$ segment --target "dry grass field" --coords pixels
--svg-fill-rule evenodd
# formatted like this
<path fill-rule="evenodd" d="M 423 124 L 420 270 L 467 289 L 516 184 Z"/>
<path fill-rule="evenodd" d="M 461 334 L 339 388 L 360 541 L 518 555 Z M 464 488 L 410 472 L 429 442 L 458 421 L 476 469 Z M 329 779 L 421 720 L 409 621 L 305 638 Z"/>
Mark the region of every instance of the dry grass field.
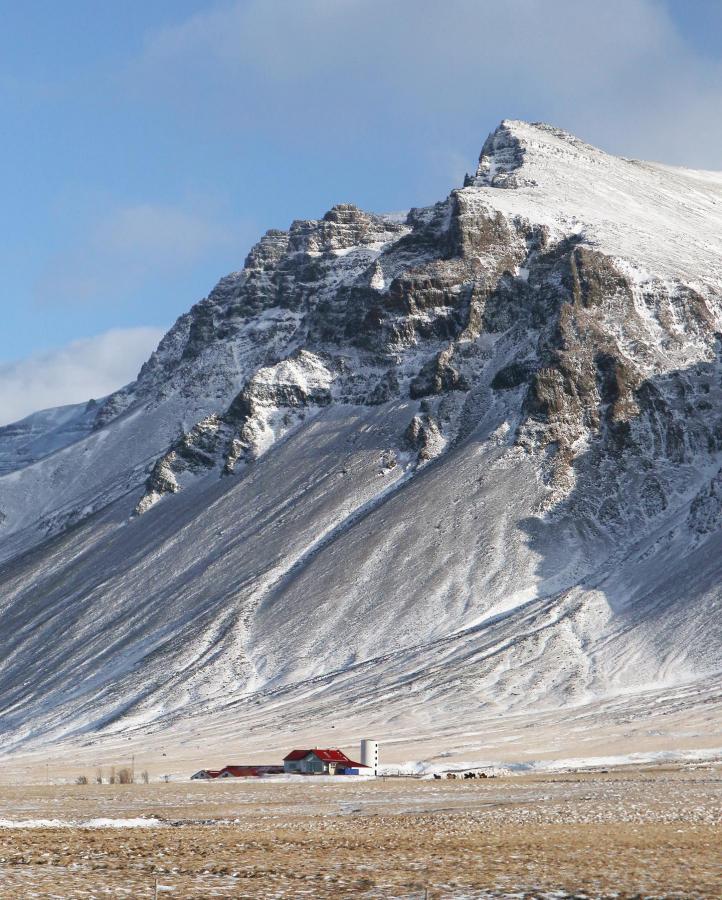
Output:
<path fill-rule="evenodd" d="M 722 894 L 722 767 L 707 765 L 458 781 L 380 780 L 374 782 L 250 781 L 99 786 L 4 786 L 0 798 L 0 897 L 29 898 L 154 897 L 177 898 L 307 897 L 314 898 L 650 897 L 717 898 Z M 152 821 L 147 827 L 107 827 L 102 820 L 132 820 L 141 817 Z M 56 823 L 39 828 L 39 819 Z"/>

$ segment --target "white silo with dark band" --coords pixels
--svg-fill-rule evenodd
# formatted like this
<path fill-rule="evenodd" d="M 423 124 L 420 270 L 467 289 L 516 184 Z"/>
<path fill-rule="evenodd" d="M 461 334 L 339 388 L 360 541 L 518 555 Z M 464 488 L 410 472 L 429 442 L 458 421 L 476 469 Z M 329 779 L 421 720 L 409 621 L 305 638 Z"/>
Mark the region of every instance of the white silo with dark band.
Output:
<path fill-rule="evenodd" d="M 379 757 L 379 745 L 377 741 L 368 739 L 362 739 L 360 746 L 360 762 L 364 765 L 369 767 L 373 772 L 374 777 L 378 775 Z"/>

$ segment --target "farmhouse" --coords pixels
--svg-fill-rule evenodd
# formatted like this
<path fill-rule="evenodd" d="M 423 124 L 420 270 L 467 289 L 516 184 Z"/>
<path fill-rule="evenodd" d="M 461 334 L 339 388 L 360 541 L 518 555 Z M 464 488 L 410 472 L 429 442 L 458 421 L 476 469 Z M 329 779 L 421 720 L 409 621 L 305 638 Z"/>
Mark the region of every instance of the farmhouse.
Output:
<path fill-rule="evenodd" d="M 263 764 L 229 764 L 218 770 L 212 769 L 202 769 L 191 776 L 191 780 L 203 780 L 258 777 L 283 774 L 310 775 L 336 775 L 377 776 L 379 768 L 379 745 L 375 740 L 363 739 L 360 746 L 361 762 L 356 762 L 339 749 L 294 749 L 284 758 L 283 765 Z"/>
<path fill-rule="evenodd" d="M 315 749 L 296 749 L 290 752 L 284 759 L 284 769 L 285 773 L 308 774 L 349 775 L 372 774 L 370 767 L 352 760 L 339 749 Z"/>

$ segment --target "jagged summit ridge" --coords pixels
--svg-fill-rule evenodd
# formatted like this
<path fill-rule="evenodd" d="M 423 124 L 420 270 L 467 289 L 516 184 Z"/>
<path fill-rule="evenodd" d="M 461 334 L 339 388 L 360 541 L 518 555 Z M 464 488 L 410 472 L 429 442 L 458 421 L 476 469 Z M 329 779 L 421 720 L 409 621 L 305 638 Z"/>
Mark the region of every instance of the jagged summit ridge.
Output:
<path fill-rule="evenodd" d="M 111 396 L 79 424 L 79 440 L 0 478 L 4 591 L 0 612 L 0 690 L 7 726 L 20 741 L 69 729 L 116 728 L 227 708 L 228 696 L 263 708 L 264 698 L 318 689 L 374 721 L 380 706 L 398 721 L 433 715 L 450 726 L 506 711 L 642 690 L 661 679 L 676 686 L 718 672 L 721 641 L 707 628 L 719 598 L 722 507 L 721 176 L 614 158 L 552 127 L 505 121 L 485 142 L 476 175 L 439 202 L 401 217 L 374 215 L 347 203 L 263 236 L 244 262 L 176 322 L 131 385 Z M 363 703 L 350 673 L 363 673 Z"/>
<path fill-rule="evenodd" d="M 485 140 L 476 176 L 434 208 L 410 211 L 404 225 L 364 213 L 351 205 L 336 206 L 319 221 L 294 221 L 288 233 L 272 231 L 250 253 L 244 271 L 234 276 L 233 287 L 217 288 L 211 296 L 250 312 L 283 305 L 297 312 L 292 352 L 304 345 L 309 359 L 321 347 L 333 373 L 326 402 L 339 401 L 365 404 L 407 395 L 417 398 L 444 391 L 469 389 L 477 373 L 464 373 L 458 363 L 461 346 L 439 338 L 475 337 L 481 308 L 475 297 L 482 268 L 490 285 L 506 265 L 527 278 L 530 267 L 552 247 L 598 247 L 614 259 L 614 243 L 646 239 L 648 221 L 609 224 L 607 196 L 616 204 L 621 193 L 617 183 L 640 178 L 639 164 L 615 159 L 554 126 L 506 120 Z M 185 434 L 155 466 L 137 510 L 143 513 L 167 491 L 176 492 L 190 473 L 217 468 L 228 474 L 239 461 L 255 459 L 320 407 L 294 381 L 279 383 L 276 407 L 271 414 L 252 402 L 253 386 L 245 387 L 223 415 L 199 422 L 196 433 Z M 635 245 L 636 256 L 627 256 L 619 278 L 634 285 L 641 303 L 645 293 L 669 294 L 662 278 L 647 270 L 644 253 Z M 574 189 L 573 202 L 588 214 L 584 220 L 559 214 L 557 200 L 548 196 L 550 187 L 555 191 Z M 308 267 L 301 278 L 306 292 L 299 292 L 292 272 L 301 257 L 319 263 L 327 261 L 312 292 L 308 290 L 318 272 Z M 710 322 L 720 322 L 719 305 L 698 282 L 700 313 Z M 408 263 L 418 259 L 427 273 L 422 311 L 417 305 L 422 292 L 415 282 L 409 291 Z M 494 238 L 478 232 L 479 223 L 499 221 L 500 205 L 510 208 L 502 217 L 508 229 Z M 589 189 L 589 169 L 596 169 L 599 178 L 609 181 L 609 189 L 598 184 Z M 444 298 L 444 282 L 453 283 L 454 299 Z M 408 306 L 397 302 L 404 293 L 415 298 Z M 360 366 L 376 384 L 358 376 Z M 429 315 L 436 317 L 435 330 L 429 331 Z M 428 427 L 442 434 L 433 418 Z M 510 194 L 499 194 L 498 188 L 512 189 Z M 433 441 L 437 449 L 451 444 Z"/>

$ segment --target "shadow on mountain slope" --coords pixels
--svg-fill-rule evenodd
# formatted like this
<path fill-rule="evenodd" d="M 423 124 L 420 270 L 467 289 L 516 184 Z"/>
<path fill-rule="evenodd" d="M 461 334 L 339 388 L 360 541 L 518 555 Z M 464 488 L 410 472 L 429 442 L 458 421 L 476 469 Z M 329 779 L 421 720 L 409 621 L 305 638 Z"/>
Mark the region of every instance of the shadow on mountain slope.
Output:
<path fill-rule="evenodd" d="M 717 334 L 714 359 L 647 379 L 634 388 L 627 417 L 615 416 L 615 388 L 604 384 L 606 359 L 600 361 L 598 376 L 600 383 L 599 429 L 592 431 L 586 451 L 570 460 L 553 453 L 546 471 L 552 487 L 564 476 L 574 483 L 570 491 L 551 508 L 519 523 L 530 545 L 539 555 L 537 574 L 542 582 L 554 578 L 563 559 L 584 546 L 589 569 L 576 586 L 580 591 L 602 591 L 613 615 L 609 628 L 610 640 L 634 633 L 639 637 L 631 644 L 627 666 L 645 653 L 658 661 L 660 675 L 688 672 L 689 676 L 721 668 L 722 642 L 719 613 L 722 599 L 722 340 Z"/>

